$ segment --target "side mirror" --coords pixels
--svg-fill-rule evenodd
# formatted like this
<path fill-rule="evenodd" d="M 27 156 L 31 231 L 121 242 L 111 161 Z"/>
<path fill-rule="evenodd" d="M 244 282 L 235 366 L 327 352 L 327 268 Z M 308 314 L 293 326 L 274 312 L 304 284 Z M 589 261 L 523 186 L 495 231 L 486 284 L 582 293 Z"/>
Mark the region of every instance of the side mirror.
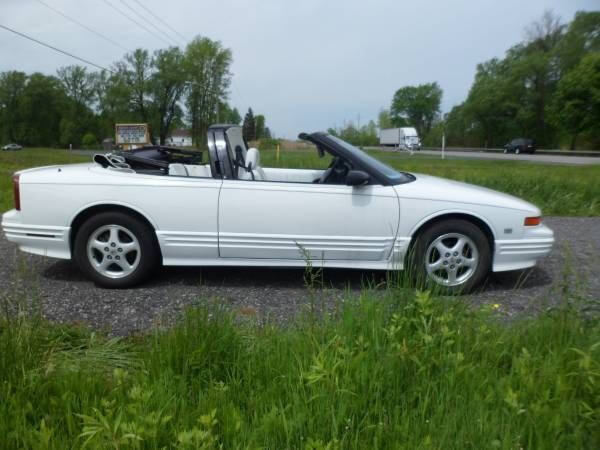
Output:
<path fill-rule="evenodd" d="M 350 170 L 346 176 L 346 185 L 351 186 L 360 186 L 368 184 L 370 180 L 370 175 L 363 171 L 359 170 Z"/>

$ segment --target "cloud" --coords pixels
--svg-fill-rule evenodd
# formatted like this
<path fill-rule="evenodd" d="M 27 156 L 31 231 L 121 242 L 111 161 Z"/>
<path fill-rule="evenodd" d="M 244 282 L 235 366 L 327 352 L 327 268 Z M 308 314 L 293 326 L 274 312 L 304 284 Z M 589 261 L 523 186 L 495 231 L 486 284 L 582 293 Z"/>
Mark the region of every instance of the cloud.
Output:
<path fill-rule="evenodd" d="M 198 34 L 219 40 L 233 51 L 234 84 L 231 89 L 230 101 L 243 114 L 249 106 L 266 116 L 268 126 L 279 136 L 294 137 L 301 131 L 316 131 L 360 117 L 362 123 L 375 118 L 381 107 L 388 107 L 395 90 L 405 85 L 437 81 L 444 91 L 442 106 L 444 112 L 465 99 L 473 78 L 476 64 L 493 57 L 501 57 L 508 48 L 523 39 L 526 25 L 540 17 L 545 9 L 551 8 L 567 22 L 577 10 L 596 8 L 593 1 L 574 0 L 569 2 L 534 0 L 527 2 L 513 0 L 497 1 L 409 1 L 305 0 L 301 1 L 275 0 L 173 0 L 169 1 L 143 0 L 143 4 L 189 39 Z M 122 58 L 121 49 L 68 21 L 35 0 L 1 0 L 0 5 L 0 22 L 105 67 Z M 152 50 L 166 46 L 163 42 L 116 12 L 100 0 L 43 0 L 48 4 L 129 48 L 143 47 Z M 66 57 L 0 29 L 0 71 L 12 69 L 53 73 L 61 66 L 76 63 Z M 108 0 L 133 17 L 122 1 L 144 14 L 159 28 L 162 24 L 146 14 L 133 0 Z"/>

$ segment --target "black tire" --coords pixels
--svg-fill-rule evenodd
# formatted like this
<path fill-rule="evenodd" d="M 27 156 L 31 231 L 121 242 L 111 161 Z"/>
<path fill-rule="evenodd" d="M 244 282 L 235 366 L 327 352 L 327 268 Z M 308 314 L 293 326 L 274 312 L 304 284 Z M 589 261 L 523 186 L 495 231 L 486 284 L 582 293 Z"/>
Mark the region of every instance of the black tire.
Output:
<path fill-rule="evenodd" d="M 411 275 L 419 288 L 430 288 L 438 292 L 452 295 L 469 293 L 480 286 L 490 272 L 491 264 L 491 248 L 489 240 L 481 229 L 476 225 L 466 220 L 458 219 L 450 219 L 435 223 L 428 227 L 419 234 L 409 254 L 409 260 Z M 439 283 L 428 275 L 426 267 L 426 254 L 429 247 L 439 237 L 453 233 L 463 235 L 469 238 L 475 246 L 478 254 L 478 261 L 470 276 L 461 284 L 454 286 L 447 286 Z"/>
<path fill-rule="evenodd" d="M 108 288 L 127 288 L 139 284 L 148 278 L 158 266 L 160 262 L 160 254 L 154 234 L 154 230 L 144 222 L 130 214 L 115 211 L 100 213 L 91 217 L 83 223 L 77 232 L 74 242 L 74 260 L 83 272 L 97 285 Z M 139 244 L 139 255 L 135 255 L 137 263 L 135 268 L 129 274 L 114 278 L 104 275 L 93 267 L 88 254 L 88 242 L 93 233 L 102 228 L 113 225 L 124 228 L 136 238 Z"/>
<path fill-rule="evenodd" d="M 518 147 L 516 147 L 515 152 L 515 154 L 520 154 L 520 148 Z"/>

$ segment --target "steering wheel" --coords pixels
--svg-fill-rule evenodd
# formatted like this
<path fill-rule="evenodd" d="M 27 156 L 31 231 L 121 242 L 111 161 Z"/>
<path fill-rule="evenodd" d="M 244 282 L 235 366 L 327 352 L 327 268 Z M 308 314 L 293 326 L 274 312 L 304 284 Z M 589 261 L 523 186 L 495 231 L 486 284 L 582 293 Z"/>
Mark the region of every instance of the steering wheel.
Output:
<path fill-rule="evenodd" d="M 323 184 L 327 183 L 332 178 L 339 180 L 343 180 L 347 173 L 349 169 L 339 157 L 334 157 L 328 168 L 326 169 L 318 180 L 318 183 Z"/>

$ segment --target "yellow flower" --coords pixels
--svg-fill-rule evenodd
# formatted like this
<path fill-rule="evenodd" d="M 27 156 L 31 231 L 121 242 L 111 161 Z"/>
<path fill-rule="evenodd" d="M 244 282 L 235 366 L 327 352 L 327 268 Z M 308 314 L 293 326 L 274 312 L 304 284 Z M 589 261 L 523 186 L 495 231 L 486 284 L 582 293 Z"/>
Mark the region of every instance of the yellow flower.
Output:
<path fill-rule="evenodd" d="M 500 304 L 497 304 L 497 303 L 493 305 L 494 310 L 495 309 L 498 309 L 500 306 Z"/>

